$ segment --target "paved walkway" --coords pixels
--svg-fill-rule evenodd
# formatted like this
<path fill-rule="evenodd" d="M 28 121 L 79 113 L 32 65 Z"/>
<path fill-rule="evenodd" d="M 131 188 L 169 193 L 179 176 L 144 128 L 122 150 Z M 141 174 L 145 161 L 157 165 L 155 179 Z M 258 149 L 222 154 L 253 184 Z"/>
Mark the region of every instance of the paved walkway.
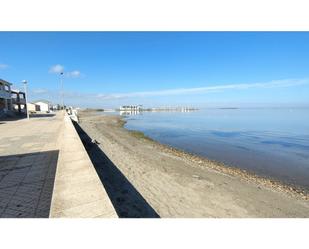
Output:
<path fill-rule="evenodd" d="M 91 162 L 69 117 L 60 112 L 55 115 L 42 115 L 34 118 L 14 121 L 0 121 L 0 218 L 35 217 L 117 217 L 116 212 Z"/>
<path fill-rule="evenodd" d="M 29 120 L 25 119 L 16 121 L 1 121 L 0 126 L 0 217 L 49 217 L 50 205 L 52 196 L 54 181 L 58 158 L 59 151 L 58 144 L 59 133 L 63 124 L 63 116 L 60 112 L 59 114 L 33 118 Z"/>
<path fill-rule="evenodd" d="M 75 217 L 84 218 L 103 217 L 101 218 L 114 217 L 118 217 L 116 212 L 94 167 L 76 131 L 69 117 L 67 115 L 64 119 L 61 137 L 59 145 L 60 151 L 52 200 L 50 216 L 54 218 L 63 217 L 73 218 Z"/>

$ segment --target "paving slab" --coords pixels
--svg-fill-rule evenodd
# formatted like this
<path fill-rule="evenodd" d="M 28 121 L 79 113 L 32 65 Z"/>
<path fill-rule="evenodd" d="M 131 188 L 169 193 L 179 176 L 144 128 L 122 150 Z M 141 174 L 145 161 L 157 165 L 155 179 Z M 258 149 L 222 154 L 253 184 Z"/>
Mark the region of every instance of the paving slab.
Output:
<path fill-rule="evenodd" d="M 35 118 L 1 122 L 0 131 L 0 218 L 31 218 L 38 217 L 42 218 L 55 217 L 117 217 L 116 213 L 75 130 L 68 116 L 61 112 Z"/>
<path fill-rule="evenodd" d="M 22 218 L 49 217 L 50 206 L 53 189 L 54 180 L 59 153 L 58 139 L 63 123 L 63 113 L 51 114 L 43 118 L 33 118 L 29 120 L 25 119 L 13 121 L 6 121 L 1 124 L 0 129 L 0 201 L 0 217 L 5 218 Z M 45 148 L 48 143 L 49 149 Z"/>

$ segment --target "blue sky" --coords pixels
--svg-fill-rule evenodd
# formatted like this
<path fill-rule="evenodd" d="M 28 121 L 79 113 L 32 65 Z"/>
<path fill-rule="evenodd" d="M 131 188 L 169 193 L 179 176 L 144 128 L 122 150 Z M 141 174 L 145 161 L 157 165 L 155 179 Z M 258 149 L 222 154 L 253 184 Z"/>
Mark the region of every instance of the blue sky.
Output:
<path fill-rule="evenodd" d="M 309 32 L 142 32 L 0 32 L 0 78 L 12 82 L 15 88 L 20 88 L 22 79 L 28 80 L 30 91 L 29 95 L 32 100 L 40 98 L 48 99 L 54 102 L 59 102 L 59 72 L 63 67 L 65 75 L 64 80 L 65 103 L 87 107 L 116 107 L 122 104 L 141 104 L 145 106 L 186 105 L 199 107 L 232 106 L 309 106 Z"/>

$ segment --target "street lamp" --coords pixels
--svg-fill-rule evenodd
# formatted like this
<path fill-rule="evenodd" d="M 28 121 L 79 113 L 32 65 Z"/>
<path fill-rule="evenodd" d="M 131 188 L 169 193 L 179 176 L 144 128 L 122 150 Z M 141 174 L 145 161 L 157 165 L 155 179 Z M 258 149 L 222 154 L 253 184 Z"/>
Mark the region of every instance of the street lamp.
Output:
<path fill-rule="evenodd" d="M 60 78 L 61 92 L 62 106 L 62 110 L 64 110 L 64 100 L 63 85 L 63 77 L 62 77 L 64 73 L 62 71 L 60 74 Z"/>
<path fill-rule="evenodd" d="M 28 121 L 29 119 L 29 113 L 27 103 L 27 82 L 28 81 L 24 80 L 21 82 L 24 84 L 25 98 L 25 108 L 27 116 Z"/>

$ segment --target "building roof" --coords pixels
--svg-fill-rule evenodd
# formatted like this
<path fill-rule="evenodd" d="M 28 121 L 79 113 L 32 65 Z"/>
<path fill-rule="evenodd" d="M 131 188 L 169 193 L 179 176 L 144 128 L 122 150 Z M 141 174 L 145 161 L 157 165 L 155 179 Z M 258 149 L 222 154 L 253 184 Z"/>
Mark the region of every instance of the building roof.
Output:
<path fill-rule="evenodd" d="M 27 102 L 27 105 L 33 105 L 38 106 L 38 105 L 32 102 Z"/>
<path fill-rule="evenodd" d="M 24 93 L 24 91 L 19 90 L 15 89 L 11 89 L 11 92 L 14 93 Z"/>
<path fill-rule="evenodd" d="M 35 103 L 41 102 L 46 104 L 50 104 L 51 102 L 47 100 L 37 100 L 32 102 Z"/>
<path fill-rule="evenodd" d="M 2 79 L 0 79 L 0 83 L 7 84 L 7 85 L 11 85 L 13 84 L 9 82 Z"/>

